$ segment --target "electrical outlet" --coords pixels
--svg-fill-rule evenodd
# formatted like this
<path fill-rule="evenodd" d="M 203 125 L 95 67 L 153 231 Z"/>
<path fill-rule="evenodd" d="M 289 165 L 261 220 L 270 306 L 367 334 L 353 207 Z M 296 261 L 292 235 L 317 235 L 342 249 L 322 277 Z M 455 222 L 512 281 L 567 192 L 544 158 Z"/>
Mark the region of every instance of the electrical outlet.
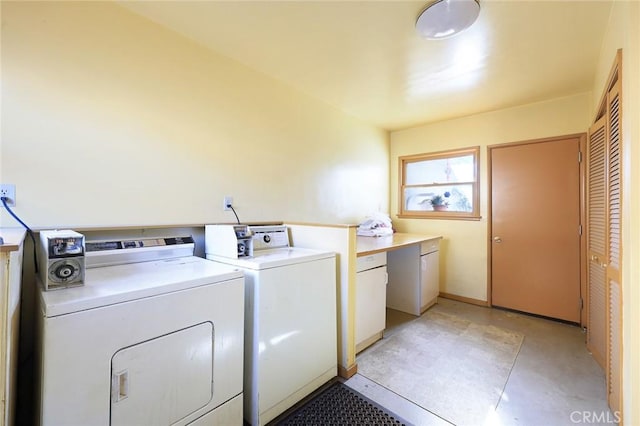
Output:
<path fill-rule="evenodd" d="M 227 211 L 230 210 L 233 203 L 233 197 L 229 196 L 225 196 L 223 200 L 223 210 Z"/>
<path fill-rule="evenodd" d="M 6 204 L 9 206 L 15 206 L 16 203 L 15 186 L 14 184 L 0 184 L 0 197 L 7 197 Z M 3 205 L 1 204 L 0 204 L 1 207 Z"/>

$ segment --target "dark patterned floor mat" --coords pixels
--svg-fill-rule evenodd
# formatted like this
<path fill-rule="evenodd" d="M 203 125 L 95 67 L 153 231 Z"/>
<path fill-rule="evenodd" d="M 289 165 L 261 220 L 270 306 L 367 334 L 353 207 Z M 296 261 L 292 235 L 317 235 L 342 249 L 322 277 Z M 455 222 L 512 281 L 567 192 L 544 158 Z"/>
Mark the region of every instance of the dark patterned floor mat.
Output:
<path fill-rule="evenodd" d="M 392 425 L 396 426 L 408 424 L 406 422 L 356 391 L 341 383 L 336 381 L 309 401 L 276 419 L 272 424 L 280 426 L 341 425 Z"/>

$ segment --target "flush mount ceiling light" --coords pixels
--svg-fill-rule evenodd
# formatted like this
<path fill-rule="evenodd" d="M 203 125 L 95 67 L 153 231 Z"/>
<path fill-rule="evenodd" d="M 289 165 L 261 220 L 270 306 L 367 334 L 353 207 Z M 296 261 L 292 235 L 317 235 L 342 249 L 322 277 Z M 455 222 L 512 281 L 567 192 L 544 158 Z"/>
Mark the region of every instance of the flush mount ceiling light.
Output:
<path fill-rule="evenodd" d="M 459 33 L 473 24 L 479 15 L 480 7 L 478 0 L 438 0 L 433 2 L 422 11 L 419 16 L 416 23 L 416 28 L 423 37 L 433 40 L 447 38 Z"/>

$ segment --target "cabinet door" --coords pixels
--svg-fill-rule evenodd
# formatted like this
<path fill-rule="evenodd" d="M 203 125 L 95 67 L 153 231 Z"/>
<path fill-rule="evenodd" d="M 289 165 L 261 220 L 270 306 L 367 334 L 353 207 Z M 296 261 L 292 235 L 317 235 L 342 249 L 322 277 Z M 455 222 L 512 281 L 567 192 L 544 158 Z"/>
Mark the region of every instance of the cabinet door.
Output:
<path fill-rule="evenodd" d="M 0 253 L 0 425 L 10 425 L 14 424 L 18 368 L 18 356 L 21 282 L 23 245 L 16 251 Z"/>
<path fill-rule="evenodd" d="M 386 299 L 387 267 L 380 267 L 356 273 L 356 321 L 355 325 L 356 345 L 384 330 L 386 319 Z"/>
<path fill-rule="evenodd" d="M 421 256 L 421 313 L 436 302 L 439 291 L 439 253 L 437 251 Z"/>
<path fill-rule="evenodd" d="M 5 329 L 7 321 L 7 310 L 6 306 L 8 298 L 7 296 L 8 278 L 8 254 L 0 251 L 0 425 L 10 424 L 8 421 L 8 411 L 5 404 L 7 381 L 6 377 L 8 368 L 8 363 L 6 360 L 7 342 L 5 342 L 5 337 L 6 333 Z"/>

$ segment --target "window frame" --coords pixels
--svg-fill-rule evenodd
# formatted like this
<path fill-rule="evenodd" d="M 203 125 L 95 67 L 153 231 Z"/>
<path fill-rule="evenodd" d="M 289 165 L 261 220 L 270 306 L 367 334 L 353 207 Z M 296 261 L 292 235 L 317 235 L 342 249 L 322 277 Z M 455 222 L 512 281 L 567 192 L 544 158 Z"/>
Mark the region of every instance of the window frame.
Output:
<path fill-rule="evenodd" d="M 404 218 L 456 219 L 465 220 L 480 220 L 480 177 L 479 173 L 480 169 L 480 146 L 470 147 L 429 153 L 425 153 L 403 156 L 399 157 L 398 208 L 398 218 Z M 427 184 L 411 185 L 406 185 L 406 165 L 412 163 L 424 161 L 454 158 L 472 155 L 474 163 L 473 170 L 474 176 L 474 180 L 469 182 L 459 182 L 453 183 L 453 185 L 466 184 L 470 184 L 472 188 L 472 202 L 473 208 L 471 212 L 449 211 L 440 211 L 406 210 L 405 191 L 408 188 L 420 186 L 452 186 L 451 182 L 436 182 Z"/>

